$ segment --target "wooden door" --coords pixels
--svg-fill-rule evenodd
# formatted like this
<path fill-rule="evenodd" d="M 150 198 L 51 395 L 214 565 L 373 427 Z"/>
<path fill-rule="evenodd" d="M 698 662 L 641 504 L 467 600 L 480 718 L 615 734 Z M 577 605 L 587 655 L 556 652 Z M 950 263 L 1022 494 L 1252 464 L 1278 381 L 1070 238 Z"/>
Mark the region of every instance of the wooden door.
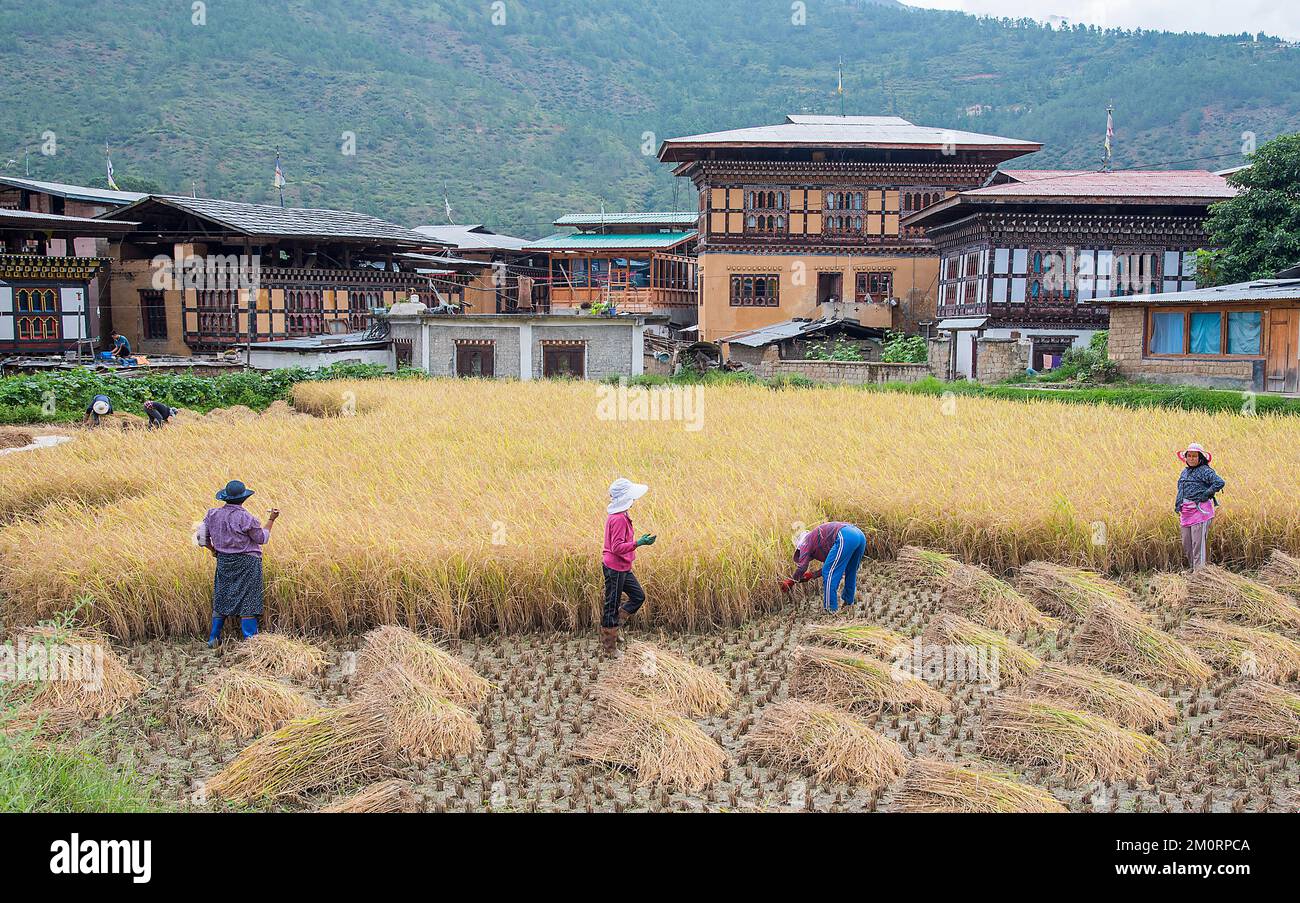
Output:
<path fill-rule="evenodd" d="M 456 372 L 458 377 L 482 377 L 489 378 L 494 377 L 494 346 L 487 344 L 461 344 L 456 347 Z"/>
<path fill-rule="evenodd" d="M 1300 390 L 1300 362 L 1297 357 L 1300 352 L 1300 309 L 1273 309 L 1269 314 L 1266 390 L 1270 391 L 1295 393 Z"/>

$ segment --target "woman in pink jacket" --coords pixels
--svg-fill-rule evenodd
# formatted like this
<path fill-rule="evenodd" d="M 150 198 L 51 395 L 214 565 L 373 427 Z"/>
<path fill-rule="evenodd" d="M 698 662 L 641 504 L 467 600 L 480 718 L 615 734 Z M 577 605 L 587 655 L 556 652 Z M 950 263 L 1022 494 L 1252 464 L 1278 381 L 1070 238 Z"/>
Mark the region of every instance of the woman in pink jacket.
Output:
<path fill-rule="evenodd" d="M 637 547 L 653 544 L 657 537 L 647 533 L 636 539 L 628 511 L 634 502 L 648 491 L 648 485 L 633 483 L 625 478 L 619 478 L 610 485 L 602 558 L 605 590 L 600 635 L 603 655 L 616 655 L 618 630 L 645 602 L 645 594 L 632 569 Z M 628 601 L 620 605 L 625 594 Z"/>

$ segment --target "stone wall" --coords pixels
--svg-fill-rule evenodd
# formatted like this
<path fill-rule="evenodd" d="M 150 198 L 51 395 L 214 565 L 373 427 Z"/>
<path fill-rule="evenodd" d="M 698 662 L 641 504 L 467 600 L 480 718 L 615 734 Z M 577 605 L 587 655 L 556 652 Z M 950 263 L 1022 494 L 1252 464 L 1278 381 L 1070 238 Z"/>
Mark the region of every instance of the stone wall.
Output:
<path fill-rule="evenodd" d="M 952 339 L 943 337 L 929 339 L 927 346 L 927 364 L 930 375 L 945 381 L 949 375 L 948 371 L 952 344 Z"/>
<path fill-rule="evenodd" d="M 1111 308 L 1110 328 L 1108 341 L 1109 357 L 1116 365 L 1122 377 L 1134 381 L 1185 385 L 1246 391 L 1262 388 L 1263 380 L 1262 362 L 1247 360 L 1214 360 L 1187 358 L 1149 358 L 1144 356 L 1146 308 L 1136 305 L 1116 305 Z"/>
<path fill-rule="evenodd" d="M 991 338 L 981 337 L 976 340 L 976 378 L 982 385 L 1002 382 L 1013 376 L 1024 374 L 1029 364 L 1031 348 L 1030 343 L 1014 339 Z"/>
<path fill-rule="evenodd" d="M 770 377 L 797 375 L 819 382 L 839 384 L 877 384 L 889 382 L 914 382 L 925 378 L 930 375 L 927 364 L 902 364 L 875 362 L 856 362 L 805 360 L 777 360 L 764 362 L 757 370 L 759 376 Z"/>

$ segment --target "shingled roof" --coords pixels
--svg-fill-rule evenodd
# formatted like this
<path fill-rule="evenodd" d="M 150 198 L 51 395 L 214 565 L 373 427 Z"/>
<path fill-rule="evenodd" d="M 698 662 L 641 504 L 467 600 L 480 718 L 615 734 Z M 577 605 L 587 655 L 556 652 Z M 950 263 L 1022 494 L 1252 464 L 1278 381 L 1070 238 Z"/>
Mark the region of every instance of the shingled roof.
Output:
<path fill-rule="evenodd" d="M 148 231 L 148 212 L 151 207 L 160 206 L 180 211 L 216 224 L 238 234 L 259 238 L 291 238 L 363 241 L 397 245 L 428 246 L 429 238 L 405 227 L 365 214 L 321 208 L 300 208 L 171 195 L 148 196 L 114 213 L 113 217 L 137 219 L 144 223 L 144 231 Z"/>
<path fill-rule="evenodd" d="M 132 203 L 146 197 L 143 193 L 93 188 L 65 183 L 44 181 L 8 176 L 0 176 L 0 185 L 74 200 L 122 206 Z"/>

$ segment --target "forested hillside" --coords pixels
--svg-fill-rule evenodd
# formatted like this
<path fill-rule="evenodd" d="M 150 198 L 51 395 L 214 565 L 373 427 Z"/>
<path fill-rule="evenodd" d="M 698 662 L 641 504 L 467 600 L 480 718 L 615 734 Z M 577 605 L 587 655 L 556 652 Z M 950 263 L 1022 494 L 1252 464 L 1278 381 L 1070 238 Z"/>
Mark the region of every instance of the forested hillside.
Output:
<path fill-rule="evenodd" d="M 1094 166 L 1100 158 L 1106 104 L 1116 106 L 1115 166 L 1153 165 L 1205 157 L 1196 164 L 1214 168 L 1238 164 L 1243 131 L 1265 138 L 1300 128 L 1300 51 L 1277 41 L 1042 26 L 848 0 L 425 0 L 256 0 L 63 0 L 48 4 L 1 2 L 0 157 L 8 174 L 102 183 L 106 141 L 122 183 L 247 200 L 272 200 L 274 158 L 280 150 L 290 204 L 351 207 L 412 224 L 443 220 L 444 191 L 459 222 L 482 222 L 525 235 L 542 234 L 555 214 L 577 210 L 692 206 L 689 190 L 653 157 L 659 140 L 675 135 L 780 121 L 789 112 L 838 112 L 836 61 L 843 57 L 846 113 L 901 115 L 920 123 L 991 132 L 1045 142 L 1031 165 Z"/>

